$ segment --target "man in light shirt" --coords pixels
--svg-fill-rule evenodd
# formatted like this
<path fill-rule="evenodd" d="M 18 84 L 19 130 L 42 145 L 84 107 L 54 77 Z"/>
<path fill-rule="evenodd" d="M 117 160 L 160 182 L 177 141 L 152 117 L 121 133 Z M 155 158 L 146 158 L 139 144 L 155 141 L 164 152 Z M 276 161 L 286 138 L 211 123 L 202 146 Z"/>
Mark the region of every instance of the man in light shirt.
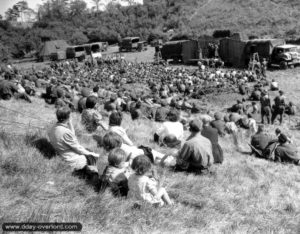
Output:
<path fill-rule="evenodd" d="M 275 91 L 279 90 L 278 82 L 277 82 L 273 79 L 270 86 L 271 91 Z"/>
<path fill-rule="evenodd" d="M 81 146 L 77 139 L 70 115 L 71 115 L 71 110 L 67 107 L 62 107 L 57 110 L 56 114 L 58 122 L 53 126 L 49 133 L 49 138 L 50 142 L 58 154 L 74 171 L 76 173 L 82 174 L 85 178 L 91 181 L 96 181 L 98 178 L 98 171 L 96 166 L 96 162 L 99 156 L 100 155 L 90 151 Z"/>

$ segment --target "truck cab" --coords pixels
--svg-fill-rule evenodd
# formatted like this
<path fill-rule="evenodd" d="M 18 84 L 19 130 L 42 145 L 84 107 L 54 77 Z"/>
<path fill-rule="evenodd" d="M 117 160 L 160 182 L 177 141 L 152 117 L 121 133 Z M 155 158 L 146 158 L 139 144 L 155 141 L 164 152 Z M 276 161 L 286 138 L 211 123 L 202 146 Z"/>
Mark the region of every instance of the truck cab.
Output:
<path fill-rule="evenodd" d="M 274 47 L 271 57 L 271 62 L 270 60 L 271 65 L 280 65 L 278 66 L 282 69 L 285 69 L 291 66 L 299 65 L 300 63 L 300 55 L 297 46 L 295 45 L 285 44 L 287 45 L 282 45 Z"/>

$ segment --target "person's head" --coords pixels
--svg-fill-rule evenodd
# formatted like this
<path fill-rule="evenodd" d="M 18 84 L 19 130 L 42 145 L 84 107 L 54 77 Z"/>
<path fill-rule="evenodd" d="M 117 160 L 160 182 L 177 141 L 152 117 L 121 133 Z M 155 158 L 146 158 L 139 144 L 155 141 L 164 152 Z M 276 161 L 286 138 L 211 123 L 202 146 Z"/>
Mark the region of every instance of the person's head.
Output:
<path fill-rule="evenodd" d="M 131 168 L 132 167 L 133 171 L 134 170 L 137 175 L 143 175 L 148 172 L 151 168 L 151 163 L 149 159 L 144 155 L 142 155 L 135 157 L 132 162 Z"/>
<path fill-rule="evenodd" d="M 117 148 L 121 147 L 122 143 L 122 140 L 120 136 L 116 133 L 112 132 L 109 132 L 105 134 L 102 140 L 102 144 L 104 148 L 106 151 L 110 151 L 116 148 Z"/>
<path fill-rule="evenodd" d="M 275 131 L 275 133 L 277 136 L 281 134 L 281 130 L 278 128 L 276 128 Z"/>
<path fill-rule="evenodd" d="M 167 119 L 172 122 L 176 122 L 179 121 L 180 115 L 180 113 L 176 110 L 172 109 L 174 110 L 170 110 L 167 115 Z"/>
<path fill-rule="evenodd" d="M 111 151 L 110 152 L 108 156 L 108 161 L 109 165 L 115 167 L 119 167 L 122 162 L 125 162 L 126 158 L 126 153 L 120 148 L 116 148 Z"/>
<path fill-rule="evenodd" d="M 60 98 L 64 98 L 65 94 L 63 89 L 59 88 L 57 90 L 57 97 Z"/>
<path fill-rule="evenodd" d="M 206 115 L 202 117 L 202 122 L 204 126 L 208 126 L 209 125 L 211 120 L 209 116 Z"/>
<path fill-rule="evenodd" d="M 123 93 L 122 91 L 118 91 L 117 95 L 120 99 L 121 97 L 122 99 Z"/>
<path fill-rule="evenodd" d="M 119 111 L 115 111 L 111 113 L 109 117 L 109 125 L 112 126 L 120 126 L 122 122 L 122 117 L 123 119 L 122 113 Z"/>
<path fill-rule="evenodd" d="M 281 133 L 278 137 L 278 141 L 280 144 L 284 144 L 288 141 L 288 137 L 284 134 Z"/>
<path fill-rule="evenodd" d="M 141 101 L 137 101 L 135 107 L 136 109 L 140 109 L 142 106 L 142 102 Z"/>
<path fill-rule="evenodd" d="M 68 107 L 60 107 L 62 108 L 58 108 L 56 112 L 56 116 L 59 123 L 64 123 L 68 121 L 70 117 L 71 111 L 72 110 Z"/>
<path fill-rule="evenodd" d="M 116 94 L 112 94 L 110 97 L 110 102 L 115 102 L 117 98 L 117 95 Z"/>
<path fill-rule="evenodd" d="M 225 123 L 230 122 L 230 119 L 228 115 L 225 115 L 224 118 L 224 122 L 227 122 Z"/>
<path fill-rule="evenodd" d="M 84 97 L 88 97 L 90 94 L 90 90 L 87 88 L 82 88 L 81 91 L 81 95 Z"/>
<path fill-rule="evenodd" d="M 214 118 L 217 120 L 222 120 L 222 113 L 221 112 L 217 112 L 214 114 Z"/>
<path fill-rule="evenodd" d="M 280 95 L 283 95 L 284 93 L 281 89 L 279 92 Z"/>
<path fill-rule="evenodd" d="M 189 126 L 189 131 L 193 133 L 196 133 L 201 132 L 202 128 L 202 121 L 197 119 L 193 119 L 195 120 L 190 121 Z"/>
<path fill-rule="evenodd" d="M 95 93 L 98 93 L 99 89 L 99 86 L 95 86 L 93 89 L 94 94 Z"/>
<path fill-rule="evenodd" d="M 164 107 L 168 106 L 168 102 L 164 99 L 163 98 L 160 102 L 161 106 Z"/>
<path fill-rule="evenodd" d="M 260 133 L 265 131 L 265 126 L 263 124 L 259 124 L 261 125 L 258 125 L 258 129 L 257 132 Z"/>
<path fill-rule="evenodd" d="M 97 102 L 97 97 L 93 96 L 89 96 L 86 100 L 86 108 L 88 109 L 92 109 L 96 106 Z"/>

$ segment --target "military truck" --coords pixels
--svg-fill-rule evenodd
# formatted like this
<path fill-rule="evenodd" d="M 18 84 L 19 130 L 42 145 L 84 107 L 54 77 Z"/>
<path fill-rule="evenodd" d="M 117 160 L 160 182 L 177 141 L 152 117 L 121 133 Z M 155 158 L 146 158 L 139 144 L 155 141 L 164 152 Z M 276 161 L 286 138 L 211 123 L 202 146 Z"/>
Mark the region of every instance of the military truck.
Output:
<path fill-rule="evenodd" d="M 289 67 L 295 66 L 300 64 L 300 54 L 296 45 L 286 44 L 284 45 L 276 46 L 273 50 L 269 61 L 269 65 L 272 66 L 278 66 L 282 69 L 286 69 Z"/>
<path fill-rule="evenodd" d="M 164 44 L 161 50 L 162 59 L 167 60 L 172 60 L 176 63 L 182 62 L 180 63 L 188 64 L 196 61 L 199 60 L 199 46 L 198 41 L 194 40 L 180 40 L 178 41 L 171 41 Z"/>
<path fill-rule="evenodd" d="M 140 51 L 147 50 L 147 42 L 145 41 L 140 41 L 140 38 L 138 37 L 125 37 L 127 38 L 123 38 L 121 43 L 119 45 L 119 52 L 126 51 L 130 51 L 128 52 L 135 51 Z"/>

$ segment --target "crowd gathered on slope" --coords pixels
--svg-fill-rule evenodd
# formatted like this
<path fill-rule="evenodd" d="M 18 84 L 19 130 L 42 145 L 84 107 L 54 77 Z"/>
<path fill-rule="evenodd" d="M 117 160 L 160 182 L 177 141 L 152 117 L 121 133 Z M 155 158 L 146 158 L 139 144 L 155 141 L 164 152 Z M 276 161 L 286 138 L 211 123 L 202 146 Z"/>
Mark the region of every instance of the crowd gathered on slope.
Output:
<path fill-rule="evenodd" d="M 283 123 L 285 115 L 296 115 L 296 106 L 287 99 L 275 80 L 269 81 L 266 76 L 253 71 L 217 68 L 209 69 L 202 65 L 197 70 L 150 63 L 129 63 L 123 60 L 101 60 L 97 62 L 90 60 L 80 63 L 74 60 L 60 62 L 54 62 L 48 67 L 40 70 L 32 69 L 20 70 L 11 65 L 0 67 L 0 99 L 7 100 L 12 98 L 21 99 L 31 103 L 32 96 L 40 96 L 47 104 L 55 106 L 57 122 L 49 132 L 49 141 L 57 153 L 74 170 L 74 174 L 83 177 L 92 183 L 98 192 L 108 188 L 116 195 L 124 196 L 158 205 L 173 204 L 165 188 L 161 186 L 153 165 L 159 165 L 171 168 L 175 171 L 182 171 L 199 174 L 208 174 L 213 164 L 223 164 L 224 154 L 218 139 L 231 134 L 237 146 L 239 144 L 238 133 L 242 130 L 252 137 L 249 143 L 253 155 L 270 160 L 300 164 L 300 158 L 291 138 L 277 129 L 273 137 L 266 131 L 265 124 Z M 150 137 L 154 142 L 167 149 L 165 154 L 144 145 L 137 145 L 127 134 L 122 121 L 126 114 L 131 115 L 131 120 L 147 119 L 157 123 L 154 135 Z M 87 149 L 80 144 L 76 136 L 72 121 L 72 112 L 80 112 L 81 122 L 88 134 L 97 135 L 97 142 L 108 154 L 108 165 L 100 176 L 97 168 L 98 154 Z M 233 91 L 244 96 L 225 111 L 214 112 L 203 107 L 200 100 L 207 95 L 216 94 Z M 278 95 L 272 101 L 268 91 L 278 91 Z M 189 131 L 188 139 L 184 139 L 184 134 Z M 257 123 L 256 116 L 260 116 L 261 123 Z"/>

